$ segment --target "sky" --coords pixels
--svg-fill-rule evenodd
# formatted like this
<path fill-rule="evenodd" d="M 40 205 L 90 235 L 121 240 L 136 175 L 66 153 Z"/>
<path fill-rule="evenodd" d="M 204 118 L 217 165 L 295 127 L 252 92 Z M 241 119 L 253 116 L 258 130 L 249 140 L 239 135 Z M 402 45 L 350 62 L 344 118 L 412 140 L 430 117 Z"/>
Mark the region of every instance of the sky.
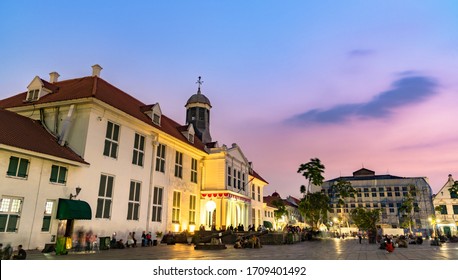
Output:
<path fill-rule="evenodd" d="M 211 135 L 220 145 L 237 143 L 259 174 L 269 182 L 264 195 L 277 191 L 283 197 L 290 195 L 300 198 L 300 186 L 308 182 L 297 171 L 300 164 L 318 157 L 325 166 L 325 180 L 346 176 L 363 167 L 381 174 L 409 177 L 427 177 L 434 193 L 446 183 L 449 173 L 458 179 L 458 1 L 451 0 L 315 1 L 172 1 L 27 1 L 1 0 L 0 8 L 0 99 L 22 92 L 36 75 L 48 81 L 50 72 L 57 71 L 61 80 L 91 75 L 91 65 L 98 64 L 102 66 L 101 78 L 148 104 L 159 102 L 163 113 L 181 124 L 185 122 L 185 104 L 188 98 L 197 91 L 197 77 L 202 76 L 202 93 L 211 100 Z"/>

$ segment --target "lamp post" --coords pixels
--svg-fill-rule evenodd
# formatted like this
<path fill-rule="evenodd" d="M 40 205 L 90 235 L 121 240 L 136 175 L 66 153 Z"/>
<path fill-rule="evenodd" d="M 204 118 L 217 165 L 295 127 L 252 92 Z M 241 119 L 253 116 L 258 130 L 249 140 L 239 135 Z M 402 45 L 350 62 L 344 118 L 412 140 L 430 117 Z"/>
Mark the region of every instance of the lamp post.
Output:
<path fill-rule="evenodd" d="M 339 237 L 340 239 L 341 235 L 340 220 L 336 217 L 333 218 L 334 223 L 337 223 L 338 224 L 339 232 Z"/>
<path fill-rule="evenodd" d="M 72 200 L 72 199 L 77 197 L 81 190 L 81 187 L 77 186 L 79 187 L 76 187 L 76 193 L 74 196 L 71 192 L 69 199 Z"/>

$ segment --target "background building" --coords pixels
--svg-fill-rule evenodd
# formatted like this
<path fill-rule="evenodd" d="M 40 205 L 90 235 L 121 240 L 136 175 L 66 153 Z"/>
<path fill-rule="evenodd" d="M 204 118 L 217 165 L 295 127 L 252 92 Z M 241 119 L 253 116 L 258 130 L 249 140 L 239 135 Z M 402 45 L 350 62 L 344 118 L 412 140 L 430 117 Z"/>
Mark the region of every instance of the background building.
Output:
<path fill-rule="evenodd" d="M 436 224 L 440 234 L 443 234 L 449 237 L 458 235 L 457 231 L 458 227 L 458 194 L 454 192 L 450 192 L 449 190 L 455 182 L 451 174 L 450 174 L 447 181 L 437 194 L 435 194 L 433 198 L 433 202 L 435 209 L 435 221 L 430 220 Z"/>
<path fill-rule="evenodd" d="M 432 197 L 431 189 L 425 177 L 401 177 L 390 175 L 375 175 L 374 171 L 363 168 L 354 172 L 352 176 L 341 177 L 326 181 L 322 184 L 322 189 L 330 198 L 330 220 L 336 218 L 341 222 L 342 226 L 351 226 L 352 222 L 350 216 L 351 210 L 360 207 L 368 209 L 381 209 L 381 218 L 380 223 L 382 227 L 391 228 L 400 228 L 402 221 L 407 214 L 399 210 L 404 200 L 411 196 L 413 197 L 413 213 L 411 213 L 414 224 L 414 229 L 418 230 L 429 231 L 431 228 L 428 218 L 434 213 L 431 196 Z M 339 179 L 350 182 L 352 186 L 357 192 L 355 198 L 346 198 L 344 206 L 339 206 L 336 194 L 332 192 L 332 187 Z"/>

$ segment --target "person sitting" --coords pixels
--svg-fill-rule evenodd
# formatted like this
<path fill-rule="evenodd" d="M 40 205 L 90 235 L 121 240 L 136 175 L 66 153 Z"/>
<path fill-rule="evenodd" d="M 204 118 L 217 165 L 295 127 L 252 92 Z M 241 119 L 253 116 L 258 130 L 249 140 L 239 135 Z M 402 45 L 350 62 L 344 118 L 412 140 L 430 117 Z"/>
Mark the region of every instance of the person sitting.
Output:
<path fill-rule="evenodd" d="M 388 253 L 392 253 L 394 250 L 394 245 L 390 237 L 388 238 L 387 239 L 385 248 Z"/>
<path fill-rule="evenodd" d="M 152 232 L 148 232 L 146 235 L 146 242 L 147 246 L 152 246 L 153 244 L 151 233 Z"/>
<path fill-rule="evenodd" d="M 22 245 L 19 245 L 18 248 L 18 253 L 15 255 L 13 257 L 14 260 L 25 260 L 27 255 L 26 251 L 22 248 Z"/>

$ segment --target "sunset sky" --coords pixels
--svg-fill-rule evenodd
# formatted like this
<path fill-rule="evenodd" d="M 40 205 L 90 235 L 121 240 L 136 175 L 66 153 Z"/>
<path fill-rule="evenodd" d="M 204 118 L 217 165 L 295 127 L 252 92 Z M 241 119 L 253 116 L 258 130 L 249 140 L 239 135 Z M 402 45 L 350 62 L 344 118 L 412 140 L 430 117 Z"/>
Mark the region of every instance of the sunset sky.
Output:
<path fill-rule="evenodd" d="M 256 171 L 270 183 L 264 194 L 270 194 L 275 190 L 285 197 L 289 194 L 300 198 L 299 187 L 307 182 L 297 171 L 299 165 L 317 157 L 325 164 L 325 180 L 348 175 L 364 166 L 380 174 L 412 177 L 428 177 L 434 193 L 445 184 L 449 173 L 458 179 L 458 1 L 433 0 L 333 1 L 81 1 L 24 1 L 2 0 L 0 6 L 0 99 L 22 92 L 36 75 L 48 81 L 50 72 L 58 71 L 61 80 L 91 75 L 91 65 L 99 64 L 103 67 L 101 78 L 148 104 L 159 102 L 163 113 L 181 123 L 185 122 L 185 102 L 197 89 L 197 76 L 203 76 L 202 92 L 211 100 L 211 136 L 221 144 L 237 143 L 254 166 Z"/>

